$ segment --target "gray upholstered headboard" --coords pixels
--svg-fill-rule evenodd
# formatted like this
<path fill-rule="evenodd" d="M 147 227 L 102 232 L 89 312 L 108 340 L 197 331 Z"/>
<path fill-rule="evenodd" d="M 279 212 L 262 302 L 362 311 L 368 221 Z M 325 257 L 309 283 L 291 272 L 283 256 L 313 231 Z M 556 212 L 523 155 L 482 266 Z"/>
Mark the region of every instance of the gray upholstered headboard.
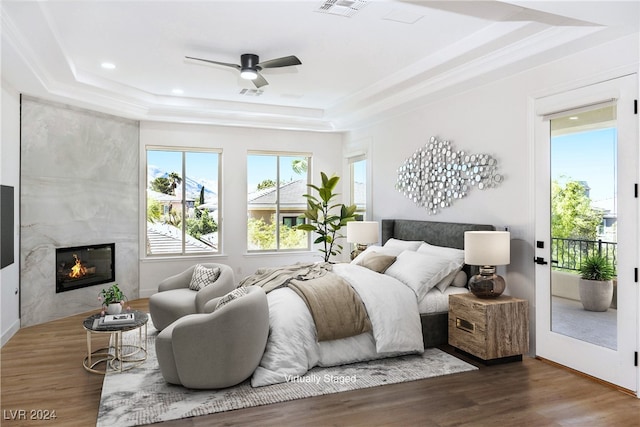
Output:
<path fill-rule="evenodd" d="M 464 249 L 464 231 L 471 231 L 495 230 L 495 227 L 491 225 L 460 223 L 453 223 L 415 220 L 389 219 L 382 219 L 382 237 L 381 244 L 384 244 L 388 239 L 393 238 L 403 240 L 417 240 L 426 242 L 433 245 Z M 465 266 L 468 275 L 477 273 L 474 271 L 470 271 L 469 266 Z"/>

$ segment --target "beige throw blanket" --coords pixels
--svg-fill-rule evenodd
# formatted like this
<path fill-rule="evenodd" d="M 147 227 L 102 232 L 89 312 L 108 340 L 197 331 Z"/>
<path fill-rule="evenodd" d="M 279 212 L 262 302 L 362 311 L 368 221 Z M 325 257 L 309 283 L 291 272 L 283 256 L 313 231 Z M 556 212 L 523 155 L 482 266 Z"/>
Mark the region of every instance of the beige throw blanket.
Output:
<path fill-rule="evenodd" d="M 313 317 L 316 327 L 318 341 L 334 340 L 357 335 L 370 331 L 372 327 L 365 307 L 359 296 L 346 281 L 334 273 L 329 272 L 321 277 L 306 281 L 294 279 L 289 282 L 288 286 L 296 292 L 306 303 Z"/>
<path fill-rule="evenodd" d="M 287 285 L 293 279 L 304 280 L 308 280 L 322 276 L 332 269 L 332 264 L 325 262 L 323 263 L 297 263 L 292 265 L 280 267 L 262 268 L 258 269 L 253 275 L 248 276 L 241 281 L 239 286 L 259 286 L 263 288 L 266 293 Z"/>
<path fill-rule="evenodd" d="M 365 307 L 359 296 L 347 282 L 339 276 L 332 272 L 331 263 L 299 263 L 290 266 L 260 269 L 253 275 L 247 277 L 240 282 L 240 286 L 261 286 L 267 293 L 286 285 L 295 291 L 305 302 L 315 322 L 318 341 L 334 340 L 357 335 L 370 331 L 372 327 Z"/>

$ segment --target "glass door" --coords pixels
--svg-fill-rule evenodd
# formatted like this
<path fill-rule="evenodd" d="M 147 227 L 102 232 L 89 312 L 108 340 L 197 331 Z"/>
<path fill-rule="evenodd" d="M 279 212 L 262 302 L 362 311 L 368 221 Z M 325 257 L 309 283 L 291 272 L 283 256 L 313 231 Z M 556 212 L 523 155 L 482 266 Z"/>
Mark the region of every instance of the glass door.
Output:
<path fill-rule="evenodd" d="M 637 122 L 633 112 L 633 99 L 636 77 L 630 76 L 537 100 L 536 148 L 536 335 L 538 355 L 635 392 L 637 388 L 637 368 L 635 364 L 637 340 L 638 285 L 635 281 L 635 269 L 638 264 L 638 230 L 635 185 L 638 181 Z M 589 266 L 606 273 L 598 282 L 584 280 Z"/>

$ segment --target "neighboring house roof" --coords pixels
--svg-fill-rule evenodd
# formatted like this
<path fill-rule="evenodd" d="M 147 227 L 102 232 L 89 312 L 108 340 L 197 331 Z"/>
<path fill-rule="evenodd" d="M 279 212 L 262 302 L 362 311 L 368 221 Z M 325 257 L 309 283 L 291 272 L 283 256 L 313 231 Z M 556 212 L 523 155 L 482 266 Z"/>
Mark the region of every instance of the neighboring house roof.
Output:
<path fill-rule="evenodd" d="M 182 253 L 181 231 L 177 228 L 167 224 L 151 223 L 147 222 L 147 243 L 152 254 L 161 254 Z M 186 253 L 207 252 L 217 248 L 217 245 L 213 247 L 206 244 L 186 234 L 185 249 Z M 213 241 L 210 235 L 208 241 Z M 217 236 L 215 240 L 217 241 Z"/>
<path fill-rule="evenodd" d="M 280 207 L 293 207 L 305 209 L 307 204 L 303 195 L 308 193 L 308 188 L 306 184 L 306 180 L 297 180 L 280 185 Z M 249 194 L 248 199 L 249 210 L 275 206 L 276 200 L 276 187 L 269 188 L 260 190 Z"/>
<path fill-rule="evenodd" d="M 160 202 L 171 203 L 181 203 L 182 199 L 180 195 L 171 195 L 159 192 L 147 188 L 147 197 L 156 200 Z M 187 202 L 195 200 L 190 198 L 186 198 Z"/>
<path fill-rule="evenodd" d="M 280 207 L 294 207 L 302 209 L 306 209 L 307 201 L 302 196 L 309 193 L 309 189 L 305 180 L 298 180 L 283 184 L 280 186 Z M 248 194 L 248 200 L 249 210 L 275 206 L 276 198 L 276 187 L 271 187 Z M 362 201 L 366 200 L 366 196 L 365 191 L 366 187 L 364 183 L 355 182 L 354 185 L 354 198 L 359 208 L 364 208 L 365 202 L 358 203 L 358 201 Z"/>
<path fill-rule="evenodd" d="M 593 200 L 591 204 L 593 208 L 603 210 L 605 217 L 616 217 L 617 215 L 616 202 L 616 198 L 609 198 L 605 199 L 594 201 Z"/>

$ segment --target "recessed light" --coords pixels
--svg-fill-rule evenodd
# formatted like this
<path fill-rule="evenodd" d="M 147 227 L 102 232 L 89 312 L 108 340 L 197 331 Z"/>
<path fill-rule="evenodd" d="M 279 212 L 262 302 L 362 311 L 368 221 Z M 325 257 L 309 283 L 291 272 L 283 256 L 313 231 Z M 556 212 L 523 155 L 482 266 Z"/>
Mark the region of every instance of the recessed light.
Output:
<path fill-rule="evenodd" d="M 101 62 L 101 67 L 104 69 L 112 70 L 116 68 L 115 64 L 108 62 L 103 62 L 102 64 Z"/>
<path fill-rule="evenodd" d="M 176 95 L 181 95 L 185 92 L 182 89 L 176 88 L 172 90 L 172 93 Z"/>
<path fill-rule="evenodd" d="M 580 118 L 577 116 L 573 116 L 569 117 L 569 120 L 577 120 Z"/>

